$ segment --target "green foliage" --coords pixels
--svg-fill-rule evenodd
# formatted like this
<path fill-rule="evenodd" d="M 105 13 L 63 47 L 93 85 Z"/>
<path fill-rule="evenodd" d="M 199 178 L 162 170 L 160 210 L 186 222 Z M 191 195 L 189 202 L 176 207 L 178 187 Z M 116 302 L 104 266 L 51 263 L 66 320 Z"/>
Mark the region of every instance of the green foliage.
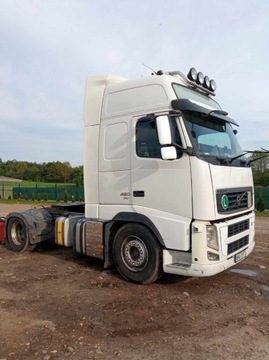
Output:
<path fill-rule="evenodd" d="M 71 180 L 72 176 L 72 169 L 69 163 L 53 162 L 54 163 L 49 163 L 47 166 L 47 174 L 45 179 L 50 182 L 61 182 L 61 181 L 65 183 Z"/>
<path fill-rule="evenodd" d="M 73 169 L 73 180 L 75 183 L 77 187 L 83 187 L 83 168 L 84 167 L 80 166 Z"/>
<path fill-rule="evenodd" d="M 5 162 L 0 161 L 0 176 L 12 177 L 12 178 L 42 183 L 47 182 L 52 182 L 63 183 L 65 184 L 69 182 L 74 183 L 78 186 L 83 186 L 83 167 L 81 166 L 76 167 L 72 168 L 69 162 L 61 162 L 59 161 L 39 164 L 25 161 L 9 160 Z"/>
<path fill-rule="evenodd" d="M 68 195 L 66 189 L 64 192 L 64 196 L 63 201 L 66 202 L 68 201 Z"/>
<path fill-rule="evenodd" d="M 256 152 L 255 152 L 250 156 L 248 160 L 252 161 L 251 164 L 253 175 L 254 185 L 257 186 L 262 186 L 266 187 L 269 186 L 269 158 L 268 154 L 260 154 L 262 153 L 258 151 Z"/>

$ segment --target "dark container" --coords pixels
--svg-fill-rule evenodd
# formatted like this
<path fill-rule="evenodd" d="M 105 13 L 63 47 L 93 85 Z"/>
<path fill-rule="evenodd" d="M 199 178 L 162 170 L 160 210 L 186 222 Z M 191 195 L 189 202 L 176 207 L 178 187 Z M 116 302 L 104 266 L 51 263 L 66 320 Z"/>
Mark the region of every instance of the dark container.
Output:
<path fill-rule="evenodd" d="M 4 244 L 5 242 L 5 236 L 4 232 L 5 226 L 5 218 L 0 217 L 0 244 Z"/>

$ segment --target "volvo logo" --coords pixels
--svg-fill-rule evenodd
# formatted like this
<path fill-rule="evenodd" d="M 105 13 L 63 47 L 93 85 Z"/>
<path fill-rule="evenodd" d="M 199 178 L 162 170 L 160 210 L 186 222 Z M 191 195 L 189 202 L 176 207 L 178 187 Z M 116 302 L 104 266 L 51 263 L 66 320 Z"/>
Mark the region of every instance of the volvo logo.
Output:
<path fill-rule="evenodd" d="M 246 190 L 242 195 L 238 195 L 236 199 L 236 203 L 239 207 L 241 204 L 241 202 L 243 198 L 244 198 L 247 193 Z"/>

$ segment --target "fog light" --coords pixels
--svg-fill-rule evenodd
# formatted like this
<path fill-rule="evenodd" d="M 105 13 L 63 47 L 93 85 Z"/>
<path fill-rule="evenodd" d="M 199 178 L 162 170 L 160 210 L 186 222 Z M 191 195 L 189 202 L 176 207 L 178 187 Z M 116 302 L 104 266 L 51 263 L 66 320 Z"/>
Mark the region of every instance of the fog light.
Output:
<path fill-rule="evenodd" d="M 207 255 L 208 260 L 213 261 L 218 261 L 219 259 L 219 255 L 212 252 L 209 252 L 208 250 Z"/>

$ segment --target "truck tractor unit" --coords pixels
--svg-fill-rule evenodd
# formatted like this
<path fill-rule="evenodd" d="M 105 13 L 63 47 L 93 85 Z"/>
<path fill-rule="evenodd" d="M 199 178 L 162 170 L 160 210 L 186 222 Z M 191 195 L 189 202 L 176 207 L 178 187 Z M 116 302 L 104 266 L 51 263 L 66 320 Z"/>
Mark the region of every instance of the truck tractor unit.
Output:
<path fill-rule="evenodd" d="M 132 80 L 110 75 L 88 77 L 86 83 L 84 109 L 84 182 L 85 204 L 61 204 L 46 208 L 37 208 L 9 214 L 6 219 L 5 230 L 7 245 L 16 252 L 25 251 L 44 241 L 55 239 L 56 244 L 72 248 L 76 252 L 84 255 L 103 259 L 105 269 L 114 265 L 122 277 L 129 281 L 144 284 L 154 282 L 164 273 L 188 276 L 211 276 L 231 267 L 242 260 L 251 253 L 254 247 L 254 196 L 252 171 L 238 141 L 237 124 L 220 106 L 214 99 L 216 82 L 192 67 L 187 76 L 178 71 L 167 72 L 159 71 L 149 76 Z"/>

